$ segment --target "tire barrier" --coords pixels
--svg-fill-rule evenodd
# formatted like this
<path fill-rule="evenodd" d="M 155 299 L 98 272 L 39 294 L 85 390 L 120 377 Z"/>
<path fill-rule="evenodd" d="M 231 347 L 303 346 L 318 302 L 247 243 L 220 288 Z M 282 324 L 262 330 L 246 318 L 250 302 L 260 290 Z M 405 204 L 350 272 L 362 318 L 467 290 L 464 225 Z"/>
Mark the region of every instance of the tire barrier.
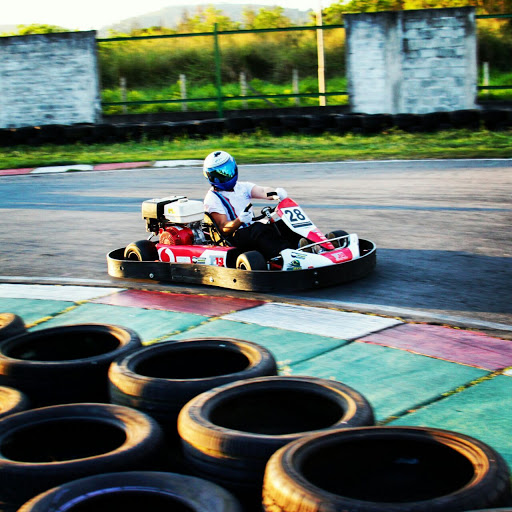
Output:
<path fill-rule="evenodd" d="M 15 413 L 27 410 L 30 406 L 30 402 L 27 396 L 19 390 L 10 387 L 0 386 L 0 419 Z"/>
<path fill-rule="evenodd" d="M 510 473 L 505 461 L 492 448 L 473 438 L 453 432 L 429 428 L 401 427 L 368 427 L 315 435 L 293 442 L 276 452 L 270 459 L 266 467 L 263 489 L 263 503 L 265 512 L 297 512 L 305 510 L 313 512 L 375 512 L 384 510 L 383 504 L 389 504 L 393 512 L 452 512 L 508 505 L 511 494 Z"/>
<path fill-rule="evenodd" d="M 22 318 L 15 314 L 11 313 L 0 313 L 0 343 L 4 340 L 26 332 L 26 328 L 24 322 Z"/>
<path fill-rule="evenodd" d="M 0 344 L 0 384 L 18 389 L 27 395 L 34 407 L 75 402 L 108 402 L 108 368 L 113 360 L 141 346 L 141 340 L 135 332 L 129 329 L 111 325 L 95 324 L 76 324 L 45 329 L 26 333 L 7 339 Z"/>
<path fill-rule="evenodd" d="M 207 137 L 213 134 L 252 132 L 259 129 L 267 131 L 276 137 L 287 133 L 316 134 L 327 132 L 336 134 L 355 133 L 379 133 L 393 127 L 409 132 L 429 132 L 454 128 L 504 130 L 512 128 L 512 110 L 502 109 L 467 109 L 450 112 L 436 112 L 424 114 L 359 114 L 355 113 L 343 114 L 336 113 L 321 115 L 295 114 L 270 116 L 269 115 L 200 119 L 193 121 L 97 124 L 57 125 L 49 125 L 38 127 L 6 128 L 0 129 L 0 146 L 55 144 L 92 143 L 102 142 L 111 143 L 133 140 L 138 141 L 145 137 L 154 140 L 167 140 L 185 136 L 192 137 Z"/>
<path fill-rule="evenodd" d="M 0 421 L 0 508 L 5 512 L 13 511 L 35 496 L 54 487 L 73 480 L 102 473 L 122 471 L 163 471 L 166 463 L 161 459 L 164 452 L 163 434 L 158 424 L 147 415 L 129 408 L 108 404 L 69 404 L 30 410 L 6 417 Z"/>
<path fill-rule="evenodd" d="M 233 492 L 249 509 L 252 505 L 261 509 L 261 489 L 266 462 L 277 449 L 292 441 L 319 431 L 350 428 L 365 425 L 374 425 L 374 416 L 370 404 L 360 393 L 342 383 L 311 377 L 264 377 L 231 383 L 205 392 L 188 402 L 181 411 L 178 420 L 178 429 L 182 442 L 184 458 L 191 472 L 197 476 L 211 480 Z"/>
<path fill-rule="evenodd" d="M 110 393 L 110 402 L 135 408 L 150 415 L 160 423 L 169 438 L 177 438 L 177 421 L 180 410 L 189 400 L 210 389 L 232 382 L 256 377 L 277 375 L 277 366 L 273 355 L 263 347 L 248 341 L 217 338 L 219 339 L 191 339 L 158 343 L 135 351 L 115 360 L 111 365 L 109 371 Z"/>
<path fill-rule="evenodd" d="M 234 496 L 216 484 L 194 477 L 171 473 L 144 471 L 129 471 L 117 473 L 109 473 L 92 476 L 70 482 L 54 488 L 33 498 L 22 506 L 17 512 L 50 512 L 65 511 L 69 512 L 104 511 L 141 512 L 139 511 L 164 512 L 170 511 L 177 512 L 242 512 L 241 506 Z"/>

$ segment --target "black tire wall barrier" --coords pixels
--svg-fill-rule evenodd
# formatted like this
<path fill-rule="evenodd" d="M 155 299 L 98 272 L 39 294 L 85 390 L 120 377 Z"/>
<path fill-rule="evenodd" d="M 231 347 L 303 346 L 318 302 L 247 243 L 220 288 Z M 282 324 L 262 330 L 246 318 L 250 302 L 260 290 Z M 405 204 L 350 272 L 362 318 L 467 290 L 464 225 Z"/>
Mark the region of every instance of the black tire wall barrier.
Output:
<path fill-rule="evenodd" d="M 23 505 L 18 512 L 46 512 L 62 510 L 76 511 L 81 510 L 107 510 L 129 512 L 140 512 L 146 510 L 154 512 L 166 510 L 176 512 L 242 512 L 241 504 L 231 494 L 215 484 L 195 477 L 165 472 L 141 471 L 127 471 L 118 473 L 106 473 L 72 481 L 52 489 L 35 497 Z"/>
<path fill-rule="evenodd" d="M 501 109 L 491 110 L 468 109 L 449 112 L 436 112 L 424 114 L 321 114 L 303 114 L 244 117 L 244 116 L 171 122 L 117 123 L 62 125 L 46 125 L 39 127 L 5 128 L 0 129 L 0 146 L 55 144 L 59 145 L 79 142 L 86 143 L 112 143 L 145 138 L 156 140 L 170 140 L 185 136 L 199 138 L 225 133 L 249 133 L 259 130 L 264 130 L 275 136 L 293 133 L 312 135 L 323 133 L 342 134 L 350 133 L 365 134 L 381 133 L 393 127 L 408 132 L 432 132 L 454 128 L 504 130 L 512 128 L 512 110 Z"/>
<path fill-rule="evenodd" d="M 19 390 L 10 387 L 0 386 L 0 419 L 1 419 L 12 414 L 26 410 L 30 407 L 30 402 L 27 396 Z"/>
<path fill-rule="evenodd" d="M 22 318 L 16 314 L 10 313 L 0 313 L 0 342 L 9 338 L 26 332 L 26 327 L 24 322 Z"/>
<path fill-rule="evenodd" d="M 272 454 L 282 446 L 294 440 L 322 431 L 345 429 L 374 424 L 374 415 L 371 405 L 361 393 L 339 382 L 304 376 L 280 376 L 248 379 L 224 385 L 198 395 L 186 404 L 180 412 L 178 420 L 178 431 L 182 441 L 184 461 L 192 474 L 212 481 L 234 493 L 249 510 L 261 510 L 261 492 L 265 465 Z"/>
<path fill-rule="evenodd" d="M 109 368 L 110 398 L 111 403 L 132 407 L 153 417 L 163 428 L 169 439 L 178 438 L 177 421 L 180 410 L 191 399 L 203 392 L 230 382 L 257 377 L 277 375 L 277 364 L 272 354 L 265 348 L 249 341 L 224 338 L 208 339 L 197 338 L 175 341 L 163 342 L 141 348 L 115 360 Z"/>
<path fill-rule="evenodd" d="M 131 329 L 105 324 L 77 324 L 43 329 L 8 338 L 0 343 L 0 385 L 16 388 L 26 394 L 34 407 L 77 402 L 108 402 L 108 368 L 113 360 L 142 345 L 139 336 Z"/>
<path fill-rule="evenodd" d="M 164 435 L 159 425 L 150 417 L 138 411 L 122 406 L 107 404 L 69 404 L 34 409 L 8 416 L 0 421 L 0 508 L 4 512 L 16 511 L 21 505 L 37 495 L 63 483 L 97 474 L 121 471 L 166 471 Z"/>
<path fill-rule="evenodd" d="M 489 446 L 480 441 L 465 435 L 440 429 L 413 427 L 365 427 L 314 435 L 290 443 L 273 454 L 266 467 L 263 489 L 264 512 L 299 512 L 303 510 L 314 512 L 380 512 L 388 508 L 383 504 L 389 504 L 392 512 L 459 512 L 483 508 L 504 506 L 510 504 L 511 493 L 510 472 L 504 459 Z"/>

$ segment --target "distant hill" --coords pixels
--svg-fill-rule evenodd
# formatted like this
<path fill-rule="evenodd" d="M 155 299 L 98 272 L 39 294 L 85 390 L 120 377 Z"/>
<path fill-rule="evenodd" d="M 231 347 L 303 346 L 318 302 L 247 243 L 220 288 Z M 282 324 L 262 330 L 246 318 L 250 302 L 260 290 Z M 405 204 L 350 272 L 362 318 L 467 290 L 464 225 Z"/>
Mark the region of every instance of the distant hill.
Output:
<path fill-rule="evenodd" d="M 212 4 L 191 4 L 187 5 L 170 6 L 157 11 L 125 19 L 115 24 L 103 27 L 98 30 L 98 37 L 108 37 L 110 29 L 122 33 L 128 33 L 134 29 L 148 28 L 154 26 L 159 26 L 169 28 L 175 28 L 183 16 L 184 12 L 187 12 L 189 16 L 193 16 L 198 7 L 205 8 Z M 242 22 L 243 18 L 242 14 L 245 9 L 250 8 L 257 12 L 262 8 L 270 9 L 272 6 L 267 5 L 251 4 L 215 4 L 214 7 L 221 11 L 233 21 Z M 300 25 L 306 24 L 309 19 L 309 11 L 295 9 L 285 8 L 283 14 L 291 20 L 293 24 Z"/>

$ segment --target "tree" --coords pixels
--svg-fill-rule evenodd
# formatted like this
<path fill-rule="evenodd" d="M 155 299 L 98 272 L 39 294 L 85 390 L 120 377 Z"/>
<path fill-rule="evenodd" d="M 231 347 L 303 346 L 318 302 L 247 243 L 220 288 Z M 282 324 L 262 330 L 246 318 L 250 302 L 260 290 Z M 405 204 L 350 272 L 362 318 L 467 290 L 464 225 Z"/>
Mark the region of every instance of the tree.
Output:
<path fill-rule="evenodd" d="M 235 30 L 239 28 L 239 24 L 231 20 L 222 10 L 216 9 L 213 5 L 209 5 L 207 8 L 197 7 L 195 15 L 191 17 L 186 12 L 186 17 L 183 17 L 178 26 L 178 32 L 189 32 L 193 33 L 198 32 L 209 32 L 213 31 L 214 25 L 217 24 L 217 28 L 222 31 L 231 30 Z"/>
<path fill-rule="evenodd" d="M 29 25 L 17 25 L 17 31 L 9 35 L 22 35 L 41 34 L 54 33 L 71 32 L 71 30 L 63 27 L 53 25 L 41 24 L 33 24 Z"/>
<path fill-rule="evenodd" d="M 244 10 L 245 25 L 247 29 L 279 28 L 283 28 L 290 27 L 292 24 L 290 19 L 284 15 L 284 7 L 277 6 L 270 8 L 261 8 L 256 15 L 251 9 Z"/>

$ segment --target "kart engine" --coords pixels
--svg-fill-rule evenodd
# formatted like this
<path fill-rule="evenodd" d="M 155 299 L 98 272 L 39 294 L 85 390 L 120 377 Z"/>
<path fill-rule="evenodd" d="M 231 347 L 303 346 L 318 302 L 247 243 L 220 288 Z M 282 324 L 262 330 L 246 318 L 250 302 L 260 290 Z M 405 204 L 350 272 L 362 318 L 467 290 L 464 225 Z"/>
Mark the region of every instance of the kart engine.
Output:
<path fill-rule="evenodd" d="M 196 244 L 200 245 L 206 242 L 202 226 L 202 222 L 204 218 L 204 207 L 202 201 L 190 200 L 184 196 L 170 196 L 164 198 L 147 200 L 142 203 L 142 216 L 146 222 L 146 231 L 147 231 L 159 236 L 159 243 L 169 245 L 192 245 Z"/>

